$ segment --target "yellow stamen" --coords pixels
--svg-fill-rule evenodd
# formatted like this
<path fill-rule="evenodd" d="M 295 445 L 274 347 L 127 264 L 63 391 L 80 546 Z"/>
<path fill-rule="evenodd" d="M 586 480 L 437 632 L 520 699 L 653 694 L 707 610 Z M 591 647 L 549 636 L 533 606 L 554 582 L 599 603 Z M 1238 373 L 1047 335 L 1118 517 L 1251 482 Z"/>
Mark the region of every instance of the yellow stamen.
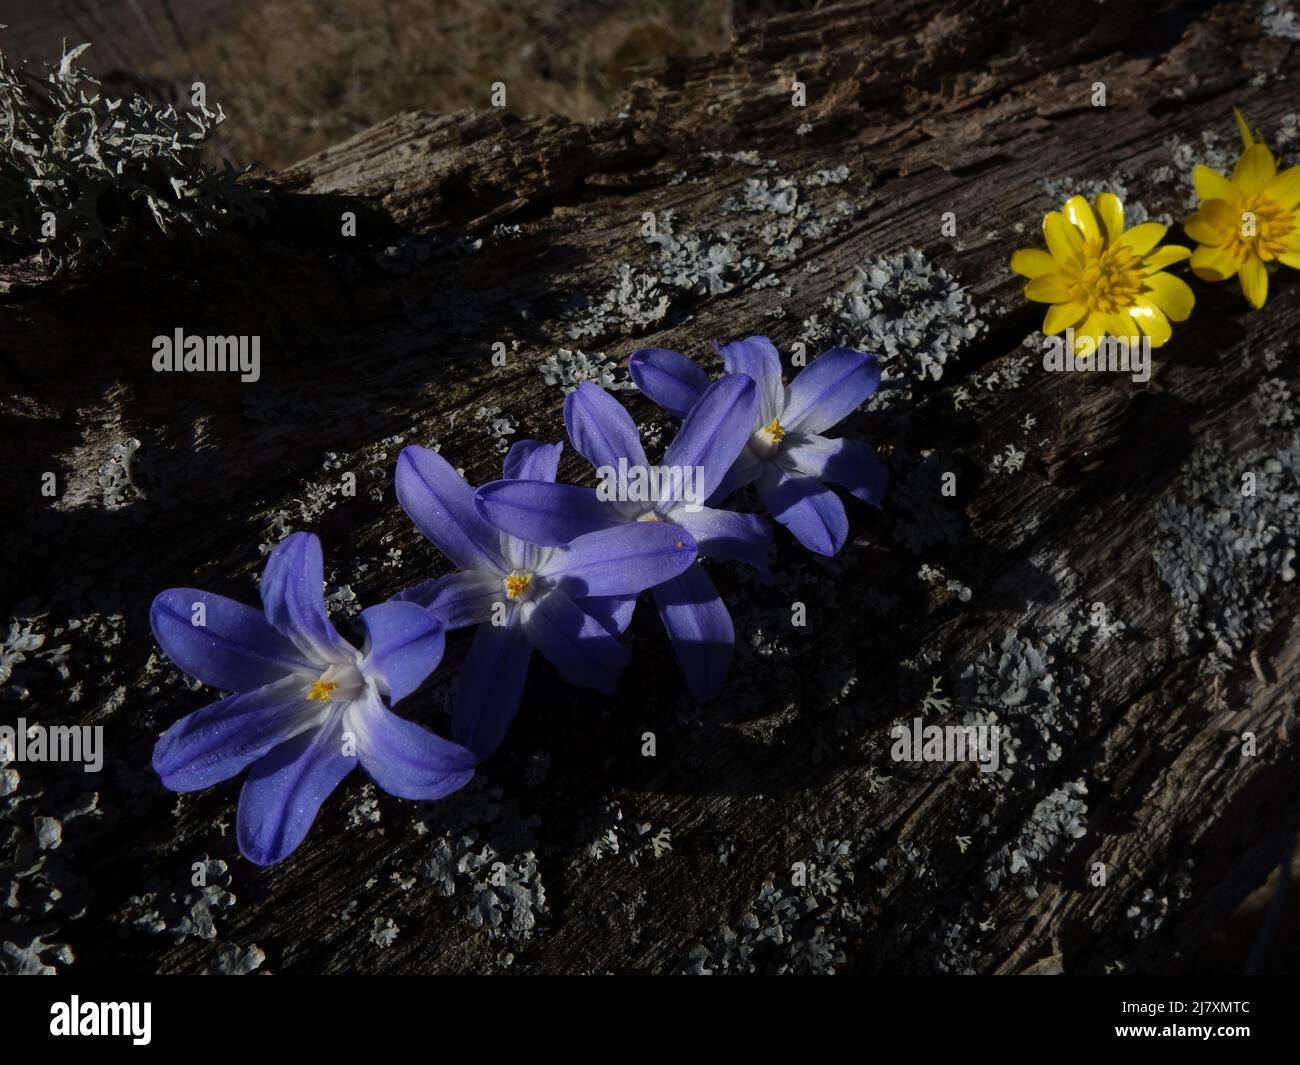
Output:
<path fill-rule="evenodd" d="M 1093 238 L 1084 241 L 1080 258 L 1061 270 L 1071 299 L 1085 306 L 1088 310 L 1105 314 L 1128 311 L 1135 305 L 1136 299 L 1144 289 L 1143 260 L 1133 252 L 1129 246 L 1120 242 L 1108 244 L 1102 239 Z"/>
<path fill-rule="evenodd" d="M 328 701 L 332 692 L 338 688 L 337 683 L 333 681 L 317 680 L 310 687 L 307 694 L 308 699 L 319 701 Z"/>
<path fill-rule="evenodd" d="M 505 577 L 505 586 L 509 597 L 513 599 L 519 597 L 529 586 L 532 580 L 532 575 L 528 573 L 521 574 L 514 572 Z"/>
<path fill-rule="evenodd" d="M 1241 201 L 1240 224 L 1227 230 L 1222 248 L 1241 264 L 1254 255 L 1267 262 L 1286 253 L 1295 224 L 1295 212 L 1279 207 L 1272 199 L 1257 194 Z"/>
<path fill-rule="evenodd" d="M 761 430 L 768 435 L 772 439 L 773 443 L 780 443 L 785 434 L 785 430 L 781 425 L 778 418 L 774 417 L 770 423 Z"/>
<path fill-rule="evenodd" d="M 637 520 L 639 522 L 657 522 L 661 519 L 653 512 L 641 515 Z"/>

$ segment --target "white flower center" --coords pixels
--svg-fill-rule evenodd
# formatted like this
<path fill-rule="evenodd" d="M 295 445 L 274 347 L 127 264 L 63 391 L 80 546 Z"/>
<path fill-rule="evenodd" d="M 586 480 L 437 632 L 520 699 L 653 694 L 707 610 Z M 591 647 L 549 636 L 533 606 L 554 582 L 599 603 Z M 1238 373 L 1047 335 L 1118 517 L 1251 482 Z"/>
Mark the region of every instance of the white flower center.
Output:
<path fill-rule="evenodd" d="M 331 664 L 307 690 L 307 699 L 322 702 L 351 702 L 360 698 L 367 688 L 367 681 L 356 664 L 350 662 Z"/>

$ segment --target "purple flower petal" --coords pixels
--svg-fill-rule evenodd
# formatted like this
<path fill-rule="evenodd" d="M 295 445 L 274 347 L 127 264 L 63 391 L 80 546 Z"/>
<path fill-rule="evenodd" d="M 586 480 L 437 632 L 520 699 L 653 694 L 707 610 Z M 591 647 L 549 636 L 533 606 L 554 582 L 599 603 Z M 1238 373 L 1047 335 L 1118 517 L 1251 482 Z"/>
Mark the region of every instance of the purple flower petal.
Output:
<path fill-rule="evenodd" d="M 453 735 L 457 743 L 471 750 L 480 760 L 485 759 L 495 751 L 506 735 L 519 707 L 533 649 L 518 623 L 499 626 L 484 624 L 479 626 L 458 675 L 454 698 Z"/>
<path fill-rule="evenodd" d="M 758 485 L 759 494 L 768 512 L 810 550 L 821 555 L 834 556 L 841 548 L 848 535 L 847 517 L 842 503 L 836 494 L 813 478 L 787 472 L 774 464 L 769 463 Z"/>
<path fill-rule="evenodd" d="M 622 635 L 630 625 L 635 609 L 638 593 L 631 593 L 626 595 L 583 598 L 575 600 L 580 609 L 600 621 L 612 635 Z"/>
<path fill-rule="evenodd" d="M 414 603 L 390 601 L 365 609 L 360 615 L 367 632 L 362 671 L 386 686 L 390 704 L 395 704 L 418 688 L 442 660 L 445 641 L 443 626 L 432 613 Z"/>
<path fill-rule="evenodd" d="M 619 401 L 595 383 L 586 381 L 565 397 L 564 418 L 570 439 L 575 449 L 597 468 L 604 466 L 616 467 L 620 458 L 626 459 L 627 464 L 645 466 L 647 462 L 639 432 L 631 416 Z"/>
<path fill-rule="evenodd" d="M 680 418 L 684 417 L 709 385 L 709 375 L 693 361 L 677 352 L 660 348 L 642 348 L 634 351 L 627 362 L 632 380 L 644 394 L 659 406 Z"/>
<path fill-rule="evenodd" d="M 740 453 L 718 486 L 706 501 L 709 506 L 718 506 L 740 489 L 758 480 L 761 476 L 767 464 L 756 456 L 750 448 L 746 447 Z"/>
<path fill-rule="evenodd" d="M 770 579 L 769 557 L 772 540 L 771 528 L 759 515 L 739 513 L 706 507 L 693 512 L 688 507 L 681 507 L 671 513 L 671 520 L 689 531 L 695 539 L 699 556 L 724 561 L 738 561 L 756 567 L 765 579 Z"/>
<path fill-rule="evenodd" d="M 567 682 L 576 686 L 593 688 L 606 693 L 613 693 L 620 674 L 630 660 L 630 653 L 598 620 L 583 612 L 563 590 L 552 588 L 524 603 L 520 613 L 521 626 L 532 645 L 552 664 Z"/>
<path fill-rule="evenodd" d="M 708 701 L 718 695 L 725 681 L 734 652 L 734 629 L 732 620 L 711 579 L 701 566 L 693 565 L 686 573 L 655 588 L 652 593 L 693 697 L 699 701 Z"/>
<path fill-rule="evenodd" d="M 834 348 L 826 351 L 805 367 L 791 382 L 781 423 L 787 432 L 820 433 L 837 424 L 855 410 L 875 392 L 880 382 L 880 369 L 874 355 L 845 348 Z"/>
<path fill-rule="evenodd" d="M 473 777 L 477 759 L 471 751 L 393 713 L 376 700 L 362 704 L 354 704 L 347 720 L 356 728 L 356 749 L 361 766 L 379 787 L 390 794 L 410 800 L 435 800 L 459 790 Z"/>
<path fill-rule="evenodd" d="M 320 707 L 306 699 L 307 683 L 304 678 L 292 676 L 258 689 L 228 697 L 189 714 L 172 725 L 158 740 L 152 755 L 152 766 L 166 788 L 178 792 L 196 791 L 233 777 L 254 762 L 301 731 L 311 728 L 321 717 Z"/>
<path fill-rule="evenodd" d="M 680 527 L 657 522 L 632 522 L 576 538 L 565 548 L 556 548 L 545 561 L 539 575 L 562 586 L 574 598 L 635 593 L 677 576 L 695 560 L 697 548 L 692 535 Z"/>
<path fill-rule="evenodd" d="M 259 587 L 267 621 L 292 641 L 302 654 L 315 662 L 332 661 L 351 654 L 351 647 L 336 630 L 329 618 L 324 601 L 324 579 L 322 554 L 319 539 L 311 533 L 294 532 L 280 542 L 269 554 Z"/>
<path fill-rule="evenodd" d="M 237 839 L 240 851 L 249 860 L 260 866 L 275 864 L 292 852 L 305 837 L 321 805 L 358 762 L 356 756 L 345 754 L 342 733 L 343 705 L 339 704 L 321 727 L 303 732 L 276 747 L 254 765 L 242 789 L 237 810 Z"/>
<path fill-rule="evenodd" d="M 474 497 L 475 508 L 484 521 L 513 537 L 544 546 L 562 546 L 579 536 L 620 525 L 624 520 L 610 503 L 601 500 L 593 488 L 539 481 L 502 480 L 489 483 L 479 488 Z"/>
<path fill-rule="evenodd" d="M 432 613 L 447 631 L 480 623 L 489 619 L 492 605 L 501 598 L 503 591 L 502 575 L 494 571 L 478 570 L 466 570 L 427 580 L 403 590 L 394 597 L 395 601 L 414 603 Z"/>
<path fill-rule="evenodd" d="M 741 375 L 728 375 L 711 384 L 684 420 L 677 435 L 665 452 L 663 466 L 680 468 L 697 467 L 703 471 L 704 486 L 699 502 L 711 496 L 744 448 L 753 432 L 758 411 L 757 385 L 751 378 Z"/>
<path fill-rule="evenodd" d="M 545 444 L 535 440 L 521 440 L 511 446 L 504 461 L 503 478 L 510 479 L 535 480 L 552 482 L 556 480 L 559 462 L 563 448 L 562 444 Z"/>
<path fill-rule="evenodd" d="M 865 442 L 842 438 L 832 439 L 821 436 L 800 434 L 786 437 L 780 452 L 782 464 L 801 474 L 841 485 L 858 499 L 876 506 L 880 505 L 887 491 L 890 477 L 888 468 Z"/>
<path fill-rule="evenodd" d="M 501 571 L 506 568 L 502 554 L 499 534 L 478 516 L 473 507 L 473 490 L 461 475 L 436 452 L 419 446 L 407 446 L 401 453 L 396 466 L 395 487 L 398 501 L 426 538 L 433 543 L 460 569 L 485 569 Z"/>
<path fill-rule="evenodd" d="M 312 670 L 292 642 L 270 625 L 260 611 L 222 596 L 188 588 L 174 588 L 158 594 L 150 609 L 150 622 L 156 640 L 169 659 L 184 672 L 213 687 L 240 692 L 251 691 L 271 683 L 296 670 Z M 195 604 L 202 604 L 201 612 L 195 610 Z M 202 625 L 192 623 L 200 616 Z"/>
<path fill-rule="evenodd" d="M 723 358 L 727 374 L 743 374 L 752 378 L 757 384 L 759 393 L 759 421 L 764 425 L 782 414 L 784 402 L 784 390 L 779 352 L 768 338 L 761 336 L 754 336 L 719 347 L 715 342 L 715 348 Z"/>

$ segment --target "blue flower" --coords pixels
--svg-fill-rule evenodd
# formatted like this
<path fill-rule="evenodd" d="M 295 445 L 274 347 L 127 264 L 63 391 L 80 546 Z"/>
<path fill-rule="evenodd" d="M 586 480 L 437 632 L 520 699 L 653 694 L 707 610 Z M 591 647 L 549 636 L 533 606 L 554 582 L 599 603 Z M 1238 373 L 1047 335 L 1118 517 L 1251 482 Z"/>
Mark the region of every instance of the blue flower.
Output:
<path fill-rule="evenodd" d="M 725 373 L 747 375 L 758 384 L 759 404 L 749 441 L 709 501 L 719 502 L 741 487 L 756 482 L 758 495 L 767 511 L 811 551 L 831 557 L 840 551 L 848 535 L 848 521 L 842 502 L 822 481 L 838 484 L 862 501 L 879 506 L 888 486 L 888 470 L 866 442 L 820 435 L 847 417 L 877 390 L 881 373 L 873 355 L 844 348 L 831 348 L 807 365 L 787 386 L 783 386 L 779 352 L 767 337 L 757 336 L 715 348 L 724 359 Z M 632 379 L 652 401 L 684 419 L 710 386 L 707 373 L 684 355 L 665 349 L 637 349 L 628 360 Z"/>
<path fill-rule="evenodd" d="M 611 498 L 611 492 L 555 482 L 550 478 L 533 480 L 507 479 L 482 486 L 474 498 L 477 511 L 488 523 L 518 538 L 542 545 L 557 545 L 604 530 L 650 526 L 685 529 L 693 536 L 701 556 L 750 563 L 767 577 L 771 532 L 765 521 L 756 516 L 709 508 L 703 504 L 748 443 L 758 408 L 757 386 L 748 377 L 727 377 L 704 389 L 657 468 L 675 475 L 664 479 L 675 491 L 658 492 L 636 425 L 621 403 L 598 386 L 587 381 L 566 397 L 564 415 L 572 445 L 597 468 L 605 482 L 622 470 L 624 482 L 640 473 L 643 487 L 654 485 L 651 498 Z M 699 566 L 692 566 L 653 587 L 653 594 L 693 696 L 703 701 L 717 696 L 724 682 L 735 649 L 732 618 L 707 573 Z M 618 618 L 624 627 L 630 618 L 633 597 Z"/>
<path fill-rule="evenodd" d="M 149 620 L 160 647 L 180 669 L 206 684 L 237 693 L 186 716 L 161 735 L 151 760 L 165 787 L 182 793 L 206 788 L 252 767 L 238 799 L 237 840 L 244 857 L 263 867 L 282 860 L 302 842 L 324 800 L 358 763 L 382 789 L 399 797 L 429 801 L 456 791 L 472 778 L 476 760 L 470 751 L 394 714 L 387 708 L 415 690 L 440 662 L 444 646 L 443 627 L 415 604 L 391 601 L 361 612 L 368 637 L 361 652 L 340 636 L 329 619 L 323 600 L 323 560 L 317 537 L 299 532 L 286 537 L 268 556 L 261 583 L 264 613 L 219 595 L 186 588 L 166 590 L 153 601 Z"/>
<path fill-rule="evenodd" d="M 411 587 L 398 597 L 427 607 L 448 629 L 479 625 L 457 679 L 453 712 L 453 737 L 484 759 L 501 743 L 518 709 L 533 649 L 540 651 L 569 683 L 611 693 L 631 655 L 616 637 L 626 627 L 631 595 L 683 573 L 696 559 L 696 543 L 684 529 L 647 523 L 603 529 L 556 545 L 540 546 L 492 527 L 474 510 L 474 489 L 435 451 L 412 445 L 401 452 L 395 479 L 397 499 L 417 526 L 461 571 Z M 545 482 L 555 479 L 562 446 L 521 440 L 510 448 L 503 467 L 506 478 Z"/>

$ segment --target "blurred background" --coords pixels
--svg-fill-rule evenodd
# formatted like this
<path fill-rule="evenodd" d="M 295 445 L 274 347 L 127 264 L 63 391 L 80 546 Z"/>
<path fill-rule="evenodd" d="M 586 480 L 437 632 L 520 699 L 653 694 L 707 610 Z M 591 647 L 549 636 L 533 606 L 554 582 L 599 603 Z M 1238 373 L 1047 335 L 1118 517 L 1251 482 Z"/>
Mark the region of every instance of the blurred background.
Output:
<path fill-rule="evenodd" d="M 25 60 L 35 73 L 58 58 L 62 44 L 93 43 L 81 62 L 115 93 L 136 89 L 153 98 L 187 100 L 194 80 L 205 82 L 209 104 L 220 101 L 230 119 L 214 138 L 214 152 L 240 163 L 257 162 L 263 170 L 281 168 L 402 110 L 444 111 L 486 106 L 493 81 L 506 82 L 508 109 L 523 113 L 554 112 L 578 119 L 602 115 L 638 66 L 666 56 L 703 54 L 723 48 L 736 24 L 818 5 L 816 0 L 83 0 L 0 0 L 0 47 L 15 63 Z"/>

